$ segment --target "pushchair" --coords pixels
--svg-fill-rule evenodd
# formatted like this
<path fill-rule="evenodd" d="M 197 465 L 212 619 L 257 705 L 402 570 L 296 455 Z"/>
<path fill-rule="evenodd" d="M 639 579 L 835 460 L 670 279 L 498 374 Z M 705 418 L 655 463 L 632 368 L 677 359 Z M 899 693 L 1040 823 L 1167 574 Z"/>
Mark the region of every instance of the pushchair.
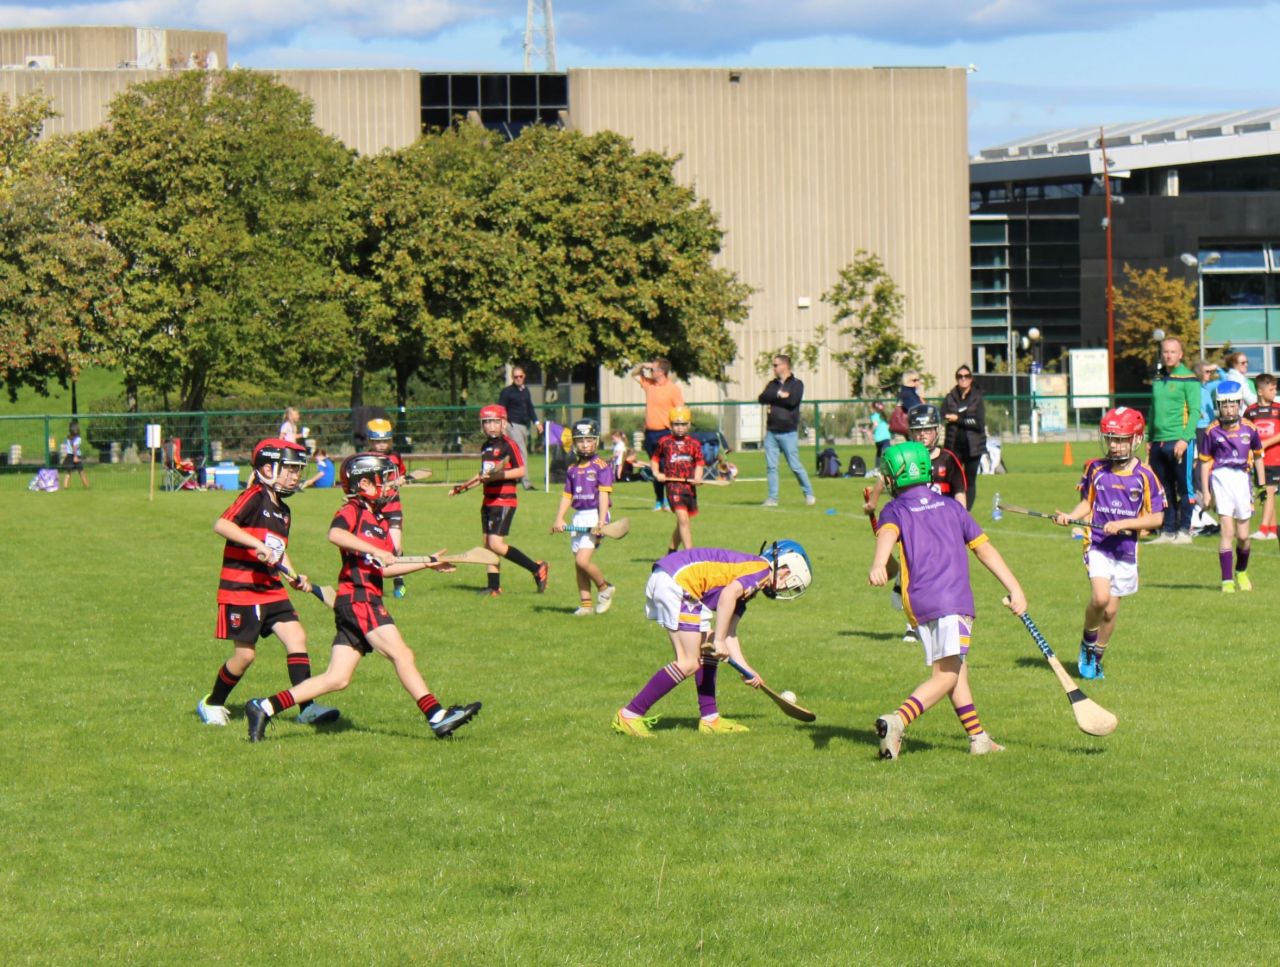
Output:
<path fill-rule="evenodd" d="M 705 466 L 703 479 L 714 480 L 733 480 L 737 474 L 737 468 L 725 458 L 731 451 L 725 438 L 721 432 L 717 431 L 694 431 L 689 434 L 700 442 Z"/>

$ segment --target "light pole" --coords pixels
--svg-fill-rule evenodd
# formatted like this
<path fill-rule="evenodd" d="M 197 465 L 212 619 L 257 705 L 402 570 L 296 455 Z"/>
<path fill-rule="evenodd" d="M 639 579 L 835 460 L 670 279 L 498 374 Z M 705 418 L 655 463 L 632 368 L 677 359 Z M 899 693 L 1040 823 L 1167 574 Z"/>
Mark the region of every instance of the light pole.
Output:
<path fill-rule="evenodd" d="M 1162 351 L 1162 344 L 1166 335 L 1163 329 L 1157 328 L 1152 332 L 1152 337 L 1156 344 L 1155 379 L 1159 379 L 1164 373 Z"/>
<path fill-rule="evenodd" d="M 1030 327 L 1027 333 L 1027 339 L 1032 347 L 1033 357 L 1030 373 L 1031 413 L 1030 419 L 1032 443 L 1039 443 L 1040 409 L 1037 394 L 1037 378 L 1041 367 L 1042 351 L 1041 331 L 1036 327 Z"/>
<path fill-rule="evenodd" d="M 1197 276 L 1197 292 L 1199 331 L 1199 358 L 1202 363 L 1205 359 L 1205 333 L 1203 283 L 1203 270 L 1205 266 L 1216 264 L 1221 261 L 1221 254 L 1217 252 L 1210 252 L 1201 259 L 1190 253 L 1182 253 L 1179 260 L 1186 266 L 1196 268 Z"/>

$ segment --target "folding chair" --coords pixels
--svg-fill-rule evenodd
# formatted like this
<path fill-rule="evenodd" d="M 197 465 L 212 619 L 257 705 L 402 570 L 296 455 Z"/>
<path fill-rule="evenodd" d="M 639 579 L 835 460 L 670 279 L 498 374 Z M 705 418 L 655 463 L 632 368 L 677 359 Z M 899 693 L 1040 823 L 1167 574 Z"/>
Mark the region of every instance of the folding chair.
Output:
<path fill-rule="evenodd" d="M 171 492 L 182 490 L 200 490 L 199 473 L 195 461 L 183 458 L 181 451 L 181 439 L 172 436 L 163 448 L 164 463 L 165 469 L 164 490 Z"/>
<path fill-rule="evenodd" d="M 705 465 L 704 478 L 709 480 L 718 479 L 731 479 L 736 476 L 736 469 L 724 458 L 730 451 L 727 441 L 721 432 L 717 431 L 695 431 L 690 434 L 701 443 Z"/>

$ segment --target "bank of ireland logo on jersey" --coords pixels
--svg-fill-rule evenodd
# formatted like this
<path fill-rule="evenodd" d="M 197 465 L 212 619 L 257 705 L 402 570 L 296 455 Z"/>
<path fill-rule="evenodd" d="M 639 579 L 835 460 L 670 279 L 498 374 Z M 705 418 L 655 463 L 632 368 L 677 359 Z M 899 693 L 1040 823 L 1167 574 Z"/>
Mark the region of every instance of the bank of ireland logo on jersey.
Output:
<path fill-rule="evenodd" d="M 229 616 L 231 629 L 237 630 L 240 628 L 242 621 L 242 617 L 240 613 L 232 611 Z"/>
<path fill-rule="evenodd" d="M 487 460 L 482 462 L 482 475 L 488 476 L 491 473 L 497 468 L 497 462 Z"/>

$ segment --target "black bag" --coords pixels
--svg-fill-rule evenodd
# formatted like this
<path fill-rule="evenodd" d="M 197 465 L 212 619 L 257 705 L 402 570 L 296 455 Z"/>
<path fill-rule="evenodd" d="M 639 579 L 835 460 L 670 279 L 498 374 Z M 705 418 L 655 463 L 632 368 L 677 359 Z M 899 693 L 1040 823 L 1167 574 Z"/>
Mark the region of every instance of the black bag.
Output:
<path fill-rule="evenodd" d="M 839 477 L 841 473 L 840 461 L 838 455 L 834 449 L 828 448 L 819 453 L 817 459 L 817 472 L 819 477 Z"/>
<path fill-rule="evenodd" d="M 853 455 L 850 459 L 845 476 L 861 478 L 866 476 L 867 470 L 866 464 L 863 458 L 857 455 Z"/>

